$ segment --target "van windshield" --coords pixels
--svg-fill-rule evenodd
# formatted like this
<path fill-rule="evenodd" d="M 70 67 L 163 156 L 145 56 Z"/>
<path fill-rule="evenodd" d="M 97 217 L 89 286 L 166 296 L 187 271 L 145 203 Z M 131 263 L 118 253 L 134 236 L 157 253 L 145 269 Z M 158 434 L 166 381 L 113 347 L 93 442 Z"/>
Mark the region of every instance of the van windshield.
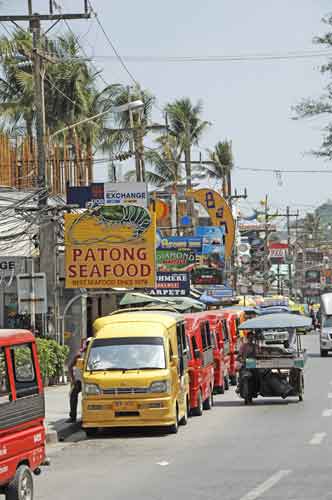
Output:
<path fill-rule="evenodd" d="M 127 370 L 150 369 L 162 369 L 166 368 L 166 360 L 163 339 L 160 337 L 127 337 L 125 338 L 99 339 L 94 340 L 89 353 L 87 368 L 90 371 Z"/>

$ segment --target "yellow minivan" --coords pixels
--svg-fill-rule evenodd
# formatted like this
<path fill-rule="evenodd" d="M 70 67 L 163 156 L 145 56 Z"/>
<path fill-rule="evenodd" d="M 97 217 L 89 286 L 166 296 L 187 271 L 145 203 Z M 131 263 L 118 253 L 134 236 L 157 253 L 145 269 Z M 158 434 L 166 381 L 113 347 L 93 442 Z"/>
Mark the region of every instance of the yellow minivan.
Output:
<path fill-rule="evenodd" d="M 132 310 L 120 310 L 109 316 L 97 319 L 94 325 L 94 338 L 90 343 L 84 359 L 83 373 L 82 425 L 88 436 L 96 433 L 98 428 L 140 426 L 167 426 L 170 432 L 177 433 L 179 424 L 186 425 L 189 409 L 189 380 L 187 364 L 187 346 L 183 316 L 176 313 L 166 311 Z"/>

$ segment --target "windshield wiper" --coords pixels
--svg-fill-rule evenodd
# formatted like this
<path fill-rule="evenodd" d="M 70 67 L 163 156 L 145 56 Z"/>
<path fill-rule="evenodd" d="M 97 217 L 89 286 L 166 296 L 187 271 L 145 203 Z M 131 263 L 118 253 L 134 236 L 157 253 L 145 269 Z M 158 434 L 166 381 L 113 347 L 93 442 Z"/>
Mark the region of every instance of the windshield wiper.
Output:
<path fill-rule="evenodd" d="M 156 366 L 145 366 L 137 368 L 137 370 L 150 370 L 163 369 L 163 368 Z"/>

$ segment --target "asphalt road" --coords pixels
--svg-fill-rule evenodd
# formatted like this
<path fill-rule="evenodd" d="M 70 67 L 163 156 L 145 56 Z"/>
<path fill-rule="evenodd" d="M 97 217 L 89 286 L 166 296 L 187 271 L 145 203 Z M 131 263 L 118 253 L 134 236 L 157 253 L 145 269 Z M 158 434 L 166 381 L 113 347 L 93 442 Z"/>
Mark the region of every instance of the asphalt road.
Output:
<path fill-rule="evenodd" d="M 252 406 L 246 407 L 232 390 L 215 398 L 215 406 L 202 417 L 190 419 L 188 426 L 180 428 L 179 435 L 165 435 L 159 432 L 122 432 L 104 434 L 95 439 L 86 440 L 83 433 L 76 434 L 62 450 L 56 452 L 52 459 L 52 466 L 36 480 L 36 499 L 41 500 L 144 500 L 197 499 L 250 500 L 260 499 L 269 500 L 332 500 L 332 357 L 323 359 L 318 356 L 318 336 L 307 336 L 304 341 L 311 355 L 305 371 L 305 396 L 303 404 L 294 400 L 260 399 Z"/>

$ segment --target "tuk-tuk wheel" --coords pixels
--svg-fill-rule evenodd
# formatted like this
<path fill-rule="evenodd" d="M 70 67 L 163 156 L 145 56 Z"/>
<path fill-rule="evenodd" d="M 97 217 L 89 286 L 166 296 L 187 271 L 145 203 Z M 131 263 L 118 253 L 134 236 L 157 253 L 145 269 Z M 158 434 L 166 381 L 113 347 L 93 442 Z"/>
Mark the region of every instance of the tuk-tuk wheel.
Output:
<path fill-rule="evenodd" d="M 178 433 L 179 421 L 179 413 L 178 406 L 176 403 L 176 419 L 174 423 L 175 424 L 170 425 L 168 429 L 170 434 L 176 434 Z"/>
<path fill-rule="evenodd" d="M 33 479 L 32 474 L 29 467 L 25 465 L 19 466 L 13 479 L 9 484 L 7 488 L 6 495 L 6 500 L 33 500 Z"/>

